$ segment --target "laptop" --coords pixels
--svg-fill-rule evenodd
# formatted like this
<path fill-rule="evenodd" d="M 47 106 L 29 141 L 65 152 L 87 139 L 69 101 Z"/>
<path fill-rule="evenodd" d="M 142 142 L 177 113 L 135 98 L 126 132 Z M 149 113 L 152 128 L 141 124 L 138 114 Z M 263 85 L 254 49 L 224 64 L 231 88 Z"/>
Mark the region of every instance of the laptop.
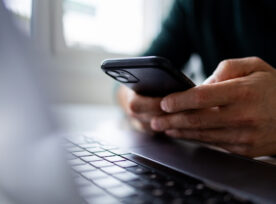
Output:
<path fill-rule="evenodd" d="M 171 203 L 175 204 L 188 203 L 194 204 L 199 203 L 276 203 L 276 166 L 212 149 L 201 144 L 185 141 L 168 139 L 164 136 L 153 137 L 130 130 L 111 129 L 108 125 L 104 131 L 98 131 L 91 134 L 68 134 L 59 133 L 48 103 L 48 92 L 44 82 L 48 81 L 45 71 L 49 66 L 47 59 L 32 48 L 31 42 L 16 29 L 1 1 L 0 2 L 0 99 L 0 119 L 1 123 L 0 134 L 0 203 L 52 204 L 59 203 L 69 204 L 78 203 L 112 204 L 121 203 L 161 203 Z"/>

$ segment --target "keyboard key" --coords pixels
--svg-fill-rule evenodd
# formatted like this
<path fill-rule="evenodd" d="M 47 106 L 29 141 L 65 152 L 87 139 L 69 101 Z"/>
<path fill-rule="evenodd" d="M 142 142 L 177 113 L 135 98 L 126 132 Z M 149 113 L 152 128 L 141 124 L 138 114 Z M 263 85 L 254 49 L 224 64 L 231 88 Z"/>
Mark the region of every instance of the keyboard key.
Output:
<path fill-rule="evenodd" d="M 137 194 L 136 193 L 135 189 L 129 186 L 125 185 L 121 185 L 121 186 L 113 188 L 107 189 L 110 193 L 117 197 L 121 198 L 126 197 L 133 195 Z"/>
<path fill-rule="evenodd" d="M 82 187 L 79 190 L 81 195 L 85 197 L 94 197 L 104 195 L 105 197 L 106 193 L 104 191 L 94 184 L 92 183 L 90 183 L 90 185 Z"/>
<path fill-rule="evenodd" d="M 185 199 L 183 198 L 174 198 L 171 202 L 171 204 L 184 204 L 185 203 Z"/>
<path fill-rule="evenodd" d="M 105 145 L 101 146 L 103 149 L 107 150 L 111 150 L 118 149 L 118 147 L 111 145 Z"/>
<path fill-rule="evenodd" d="M 130 167 L 139 166 L 135 163 L 127 160 L 123 161 L 121 161 L 114 163 L 117 165 L 121 167 L 126 168 Z"/>
<path fill-rule="evenodd" d="M 160 197 L 164 195 L 164 191 L 161 189 L 155 189 L 152 191 L 152 195 L 156 197 Z"/>
<path fill-rule="evenodd" d="M 165 184 L 166 187 L 175 187 L 176 185 L 176 183 L 174 181 L 170 180 L 168 181 L 166 181 Z"/>
<path fill-rule="evenodd" d="M 173 191 L 175 190 L 180 192 L 183 191 L 183 187 L 180 185 L 182 184 L 175 181 L 170 179 L 171 180 L 167 180 L 164 182 L 162 182 L 164 185 L 166 189 L 170 191 L 170 190 Z M 180 195 L 179 193 L 178 195 Z"/>
<path fill-rule="evenodd" d="M 200 196 L 206 199 L 214 197 L 216 197 L 218 194 L 219 193 L 214 190 L 206 187 L 205 186 L 204 190 L 202 190 L 199 194 L 198 191 L 200 190 L 195 190 L 197 194 L 198 194 L 202 195 Z"/>
<path fill-rule="evenodd" d="M 111 162 L 125 161 L 126 159 L 120 156 L 114 156 L 105 158 L 107 160 Z"/>
<path fill-rule="evenodd" d="M 144 176 L 145 178 L 151 180 L 149 181 L 153 181 L 159 183 L 161 185 L 165 183 L 166 182 L 166 178 L 163 176 L 159 174 L 155 173 L 149 173 L 151 174 L 147 174 Z"/>
<path fill-rule="evenodd" d="M 157 183 L 151 182 L 147 180 L 137 179 L 138 180 L 134 180 L 129 182 L 127 182 L 131 185 L 137 188 L 139 188 L 144 191 L 147 192 L 151 193 L 153 190 L 161 187 L 161 185 Z"/>
<path fill-rule="evenodd" d="M 113 153 L 107 151 L 103 152 L 99 152 L 94 154 L 100 157 L 106 157 L 115 156 L 114 153 Z"/>
<path fill-rule="evenodd" d="M 150 203 L 164 204 L 161 202 L 154 202 L 152 198 L 153 197 L 148 196 L 145 194 L 136 194 L 138 195 L 133 195 L 129 197 L 125 198 L 122 199 L 122 203 L 137 204 L 152 204 Z"/>
<path fill-rule="evenodd" d="M 188 196 L 190 197 L 186 197 L 185 199 L 187 203 L 196 203 L 194 204 L 199 203 L 206 203 L 208 204 L 208 203 L 209 202 L 205 202 L 207 201 L 203 199 L 199 196 Z M 221 203 L 217 201 L 213 203 L 211 204 L 218 204 Z M 209 203 L 209 204 L 210 204 L 212 203 Z"/>
<path fill-rule="evenodd" d="M 138 176 L 132 173 L 128 172 L 123 172 L 125 173 L 122 173 L 114 175 L 115 177 L 121 180 L 126 182 L 140 178 Z"/>
<path fill-rule="evenodd" d="M 157 174 L 153 174 L 155 173 L 151 174 L 150 173 L 149 178 L 155 180 L 153 179 L 157 179 Z"/>
<path fill-rule="evenodd" d="M 206 186 L 202 183 L 200 183 L 196 185 L 196 189 L 199 190 L 203 190 L 205 187 Z"/>
<path fill-rule="evenodd" d="M 109 166 L 113 166 L 114 164 L 110 162 L 103 160 L 101 161 L 90 162 L 90 164 L 91 164 L 96 167 L 99 168 L 108 167 Z"/>
<path fill-rule="evenodd" d="M 96 197 L 92 197 L 88 198 L 85 199 L 88 204 L 121 204 L 121 202 L 114 198 L 109 195 L 105 195 L 107 196 Z"/>
<path fill-rule="evenodd" d="M 103 172 L 99 170 L 94 170 L 96 171 L 84 172 L 81 174 L 88 179 L 94 180 L 95 179 L 104 178 L 108 176 L 108 175 Z"/>
<path fill-rule="evenodd" d="M 79 145 L 83 148 L 87 149 L 88 148 L 93 148 L 98 147 L 101 145 L 95 142 L 93 143 L 88 143 Z"/>
<path fill-rule="evenodd" d="M 87 150 L 88 151 L 93 153 L 107 151 L 105 150 L 100 147 L 89 147 L 91 148 L 86 148 Z"/>
<path fill-rule="evenodd" d="M 133 166 L 135 167 L 129 167 L 125 169 L 129 171 L 130 171 L 136 174 L 147 174 L 151 172 L 152 171 L 141 166 Z"/>
<path fill-rule="evenodd" d="M 72 166 L 83 165 L 85 164 L 85 162 L 77 158 L 78 159 L 69 160 L 69 162 Z"/>
<path fill-rule="evenodd" d="M 130 152 L 125 150 L 119 149 L 115 149 L 113 150 L 109 150 L 115 154 L 120 155 L 125 155 L 130 154 Z"/>
<path fill-rule="evenodd" d="M 185 198 L 182 193 L 183 189 L 173 188 L 169 188 L 171 189 L 166 189 L 166 192 L 170 195 L 171 195 L 172 198 Z"/>
<path fill-rule="evenodd" d="M 129 184 L 134 187 L 137 188 L 141 188 L 146 189 L 147 181 L 145 180 L 137 179 L 139 180 L 134 180 L 128 181 L 128 185 Z M 152 189 L 153 189 L 156 187 L 154 186 Z"/>
<path fill-rule="evenodd" d="M 103 188 L 109 188 L 117 186 L 120 186 L 122 183 L 118 180 L 112 177 L 105 177 L 107 178 L 99 179 L 98 179 L 94 181 L 93 182 L 99 186 Z"/>
<path fill-rule="evenodd" d="M 81 151 L 83 152 L 74 152 L 73 154 L 78 157 L 88 156 L 93 155 L 91 153 L 86 151 Z"/>
<path fill-rule="evenodd" d="M 102 161 L 103 159 L 97 156 L 93 155 L 94 156 L 90 156 L 82 157 L 81 159 L 87 162 Z"/>
<path fill-rule="evenodd" d="M 102 170 L 109 174 L 113 174 L 111 175 L 119 173 L 126 172 L 126 170 L 120 167 L 113 165 L 114 166 L 106 167 L 102 168 Z"/>
<path fill-rule="evenodd" d="M 250 203 L 249 201 L 239 200 L 232 195 L 226 192 L 219 192 L 208 187 L 203 183 L 189 176 L 183 175 L 180 181 L 168 178 L 164 174 L 160 173 L 153 168 L 150 168 L 139 165 L 131 161 L 136 161 L 134 156 L 127 151 L 119 149 L 117 147 L 81 138 L 77 138 L 74 142 L 63 145 L 73 154 L 69 154 L 68 159 L 75 171 L 73 173 L 75 182 L 79 187 L 81 195 L 85 196 L 85 200 L 89 203 L 113 204 L 122 203 L 140 204 L 143 203 L 171 203 L 175 204 L 188 203 Z M 76 172 L 79 172 L 83 175 L 81 176 Z M 114 197 L 110 197 L 111 193 Z M 110 193 L 109 195 L 106 191 Z"/>
<path fill-rule="evenodd" d="M 186 189 L 184 192 L 184 193 L 185 196 L 189 196 L 193 194 L 194 193 L 193 189 Z"/>
<path fill-rule="evenodd" d="M 84 165 L 74 166 L 73 169 L 78 172 L 92 171 L 97 169 L 96 168 L 88 164 L 86 164 Z"/>

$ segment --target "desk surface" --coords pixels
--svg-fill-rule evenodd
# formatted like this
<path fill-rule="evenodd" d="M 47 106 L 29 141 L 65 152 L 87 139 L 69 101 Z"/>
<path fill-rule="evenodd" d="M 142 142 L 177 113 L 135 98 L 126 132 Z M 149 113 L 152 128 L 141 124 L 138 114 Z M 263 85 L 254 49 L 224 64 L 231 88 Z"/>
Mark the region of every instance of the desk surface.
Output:
<path fill-rule="evenodd" d="M 98 128 L 104 125 L 108 125 L 119 126 L 127 129 L 127 125 L 125 125 L 125 121 L 122 113 L 118 107 L 114 106 L 92 105 L 63 105 L 54 107 L 54 112 L 56 113 L 61 126 L 65 129 L 66 132 L 93 132 Z M 276 159 L 271 157 L 258 157 L 256 159 L 276 165 Z"/>

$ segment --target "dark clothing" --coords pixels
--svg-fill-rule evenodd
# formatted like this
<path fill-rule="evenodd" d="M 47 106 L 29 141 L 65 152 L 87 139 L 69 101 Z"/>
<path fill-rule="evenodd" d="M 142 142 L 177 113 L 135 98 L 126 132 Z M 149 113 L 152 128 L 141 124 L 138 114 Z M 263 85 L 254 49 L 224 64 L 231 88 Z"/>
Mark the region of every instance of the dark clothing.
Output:
<path fill-rule="evenodd" d="M 272 66 L 276 67 L 276 0 L 176 0 L 171 12 L 164 24 L 161 32 L 145 55 L 153 55 L 162 56 L 168 58 L 176 68 L 181 69 L 188 60 L 191 54 L 196 53 L 200 55 L 203 63 L 204 72 L 208 77 L 214 70 L 220 61 L 231 58 L 238 58 L 252 56 L 257 56 L 268 62 Z"/>

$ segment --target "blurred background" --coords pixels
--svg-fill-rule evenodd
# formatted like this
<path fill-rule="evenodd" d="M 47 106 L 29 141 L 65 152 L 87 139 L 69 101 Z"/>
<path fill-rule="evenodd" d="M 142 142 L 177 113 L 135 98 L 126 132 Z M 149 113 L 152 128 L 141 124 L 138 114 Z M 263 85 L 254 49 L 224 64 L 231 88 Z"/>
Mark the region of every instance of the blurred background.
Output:
<path fill-rule="evenodd" d="M 58 81 L 56 101 L 62 104 L 98 104 L 111 105 L 115 103 L 113 91 L 115 83 L 101 72 L 100 65 L 105 58 L 140 56 L 150 45 L 152 41 L 160 31 L 162 22 L 168 14 L 174 0 L 61 0 L 5 0 L 6 7 L 13 13 L 17 23 L 21 30 L 33 40 L 40 50 L 49 56 L 54 65 L 52 72 Z M 201 64 L 198 56 L 193 56 L 184 71 L 198 83 L 202 81 L 203 77 L 200 73 Z"/>

